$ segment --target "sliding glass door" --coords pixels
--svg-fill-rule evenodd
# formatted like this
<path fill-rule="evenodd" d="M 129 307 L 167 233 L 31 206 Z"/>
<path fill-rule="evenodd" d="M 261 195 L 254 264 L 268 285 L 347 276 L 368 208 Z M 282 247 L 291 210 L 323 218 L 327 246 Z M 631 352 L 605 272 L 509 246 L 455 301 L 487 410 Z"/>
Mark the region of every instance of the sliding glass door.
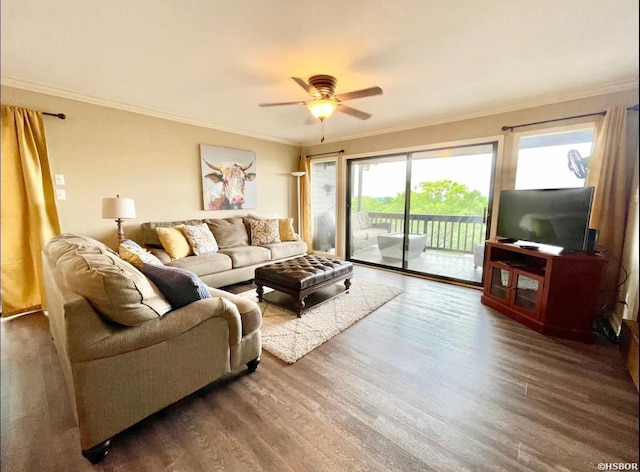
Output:
<path fill-rule="evenodd" d="M 477 284 L 481 284 L 484 244 L 487 234 L 487 211 L 490 201 L 493 168 L 496 152 L 496 143 L 472 145 L 361 159 L 348 160 L 349 184 L 349 205 L 348 253 L 351 260 Z"/>

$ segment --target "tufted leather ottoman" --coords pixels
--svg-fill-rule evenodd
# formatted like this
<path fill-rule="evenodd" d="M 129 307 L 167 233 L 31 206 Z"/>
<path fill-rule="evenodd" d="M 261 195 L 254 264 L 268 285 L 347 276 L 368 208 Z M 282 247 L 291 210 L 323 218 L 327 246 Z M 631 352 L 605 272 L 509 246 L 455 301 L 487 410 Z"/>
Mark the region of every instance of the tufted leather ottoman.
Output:
<path fill-rule="evenodd" d="M 345 291 L 349 290 L 354 265 L 350 262 L 313 255 L 305 255 L 296 258 L 263 266 L 256 269 L 254 281 L 257 287 L 258 300 L 263 301 L 263 287 L 266 286 L 287 294 L 293 298 L 296 312 L 299 318 L 305 307 L 304 299 L 309 295 L 323 288 L 344 280 Z"/>

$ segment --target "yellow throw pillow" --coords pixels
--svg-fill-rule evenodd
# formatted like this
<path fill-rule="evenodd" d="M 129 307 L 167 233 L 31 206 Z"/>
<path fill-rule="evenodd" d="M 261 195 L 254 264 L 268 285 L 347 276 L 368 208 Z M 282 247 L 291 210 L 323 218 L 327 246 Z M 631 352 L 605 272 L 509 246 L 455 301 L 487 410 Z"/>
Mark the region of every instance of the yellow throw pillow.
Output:
<path fill-rule="evenodd" d="M 161 243 L 166 252 L 168 253 L 172 260 L 180 259 L 193 254 L 193 252 L 189 243 L 182 230 L 183 225 L 177 225 L 179 226 L 164 228 L 166 227 L 157 227 L 156 230 Z"/>
<path fill-rule="evenodd" d="M 293 241 L 297 240 L 295 231 L 293 227 L 293 218 L 282 218 L 278 220 L 279 226 L 280 241 Z"/>

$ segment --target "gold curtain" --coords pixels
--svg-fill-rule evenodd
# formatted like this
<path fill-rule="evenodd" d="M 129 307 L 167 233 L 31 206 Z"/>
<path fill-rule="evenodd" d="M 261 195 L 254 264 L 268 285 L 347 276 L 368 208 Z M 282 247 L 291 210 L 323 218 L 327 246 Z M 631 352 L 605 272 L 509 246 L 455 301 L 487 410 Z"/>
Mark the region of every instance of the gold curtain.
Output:
<path fill-rule="evenodd" d="M 301 237 L 308 245 L 310 250 L 312 248 L 311 227 L 311 205 L 310 164 L 311 159 L 306 156 L 301 156 L 299 170 L 306 173 L 301 179 L 301 194 L 300 198 L 301 212 Z"/>
<path fill-rule="evenodd" d="M 40 112 L 12 106 L 2 105 L 2 146 L 1 173 L 2 177 L 1 240 L 1 283 L 2 315 L 6 316 L 41 308 L 44 299 L 41 260 L 41 250 L 48 240 L 60 231 L 54 196 L 54 190 L 47 151 L 43 118 Z"/>
<path fill-rule="evenodd" d="M 598 245 L 604 248 L 604 255 L 609 260 L 601 286 L 603 291 L 601 303 L 609 314 L 615 310 L 619 295 L 617 287 L 619 283 L 620 271 L 620 264 L 624 247 L 634 162 L 634 157 L 627 152 L 627 109 L 623 106 L 615 106 L 608 109 L 603 121 L 596 130 L 594 150 L 589 163 L 589 169 L 585 186 L 595 186 L 595 191 L 590 226 L 599 230 Z M 619 322 L 610 319 L 614 328 L 619 329 Z"/>

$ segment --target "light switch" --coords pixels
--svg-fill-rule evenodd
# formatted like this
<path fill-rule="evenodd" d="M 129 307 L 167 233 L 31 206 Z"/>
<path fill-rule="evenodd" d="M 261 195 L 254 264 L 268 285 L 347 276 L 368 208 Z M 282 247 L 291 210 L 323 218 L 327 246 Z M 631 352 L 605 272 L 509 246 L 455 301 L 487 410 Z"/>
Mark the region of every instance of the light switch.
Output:
<path fill-rule="evenodd" d="M 63 189 L 56 189 L 56 199 L 59 200 L 66 200 L 66 191 Z"/>
<path fill-rule="evenodd" d="M 63 174 L 55 174 L 54 178 L 55 180 L 55 184 L 58 185 L 65 185 L 65 179 Z"/>

